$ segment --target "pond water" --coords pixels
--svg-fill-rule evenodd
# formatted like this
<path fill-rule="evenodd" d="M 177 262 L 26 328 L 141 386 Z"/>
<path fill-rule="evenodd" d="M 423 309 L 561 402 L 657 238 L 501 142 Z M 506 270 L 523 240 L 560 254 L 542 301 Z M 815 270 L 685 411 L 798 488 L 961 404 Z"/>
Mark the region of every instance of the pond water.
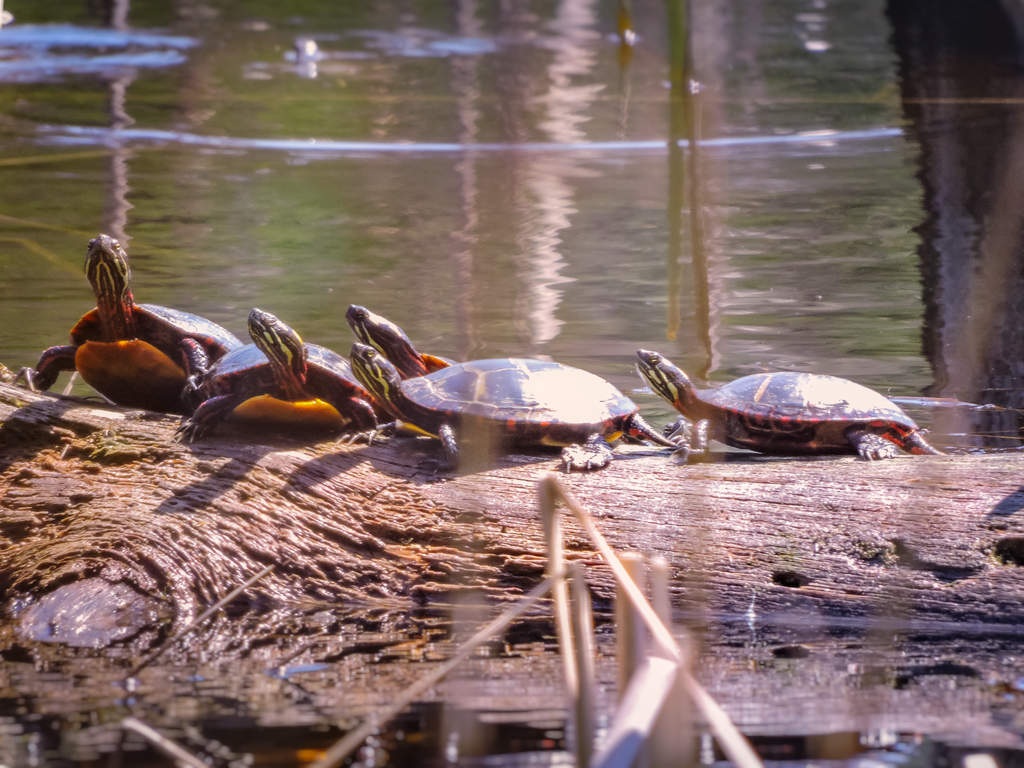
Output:
<path fill-rule="evenodd" d="M 670 418 L 670 408 L 643 387 L 632 366 L 636 348 L 658 349 L 701 379 L 717 383 L 762 370 L 812 371 L 848 377 L 892 396 L 954 398 L 991 409 L 916 407 L 911 410 L 946 450 L 1017 448 L 1024 395 L 1024 323 L 1014 301 L 1022 286 L 1019 195 L 1024 163 L 1014 151 L 1022 86 L 1021 44 L 997 3 L 963 24 L 963 39 L 933 44 L 925 6 L 876 0 L 735 0 L 694 8 L 694 132 L 680 132 L 674 114 L 664 5 L 654 0 L 633 1 L 634 46 L 621 45 L 615 0 L 289 2 L 8 3 L 16 20 L 0 32 L 0 361 L 12 369 L 35 364 L 41 349 L 65 342 L 69 329 L 95 302 L 81 269 L 87 241 L 102 231 L 120 238 L 130 255 L 136 299 L 199 313 L 245 337 L 245 319 L 252 306 L 276 313 L 309 340 L 346 354 L 353 340 L 343 315 L 350 302 L 362 304 L 400 324 L 423 350 L 458 359 L 522 355 L 557 360 L 601 374 L 635 398 L 654 424 Z M 682 152 L 669 151 L 669 137 L 693 139 Z"/>
<path fill-rule="evenodd" d="M 87 241 L 101 231 L 122 238 L 131 259 L 136 299 L 197 312 L 245 337 L 245 317 L 254 305 L 274 312 L 312 341 L 347 353 L 352 338 L 342 316 L 349 303 L 361 303 L 399 323 L 422 348 L 459 359 L 509 355 L 547 357 L 598 372 L 637 397 L 655 420 L 669 417 L 669 408 L 644 390 L 631 365 L 636 348 L 658 348 L 684 368 L 717 382 L 760 370 L 799 370 L 844 375 L 893 395 L 922 395 L 936 380 L 921 343 L 924 314 L 918 228 L 925 217 L 919 171 L 921 148 L 905 130 L 883 4 L 840 3 L 825 11 L 810 2 L 742 3 L 698 14 L 695 53 L 699 147 L 681 160 L 687 192 L 673 197 L 667 47 L 659 4 L 634 8 L 638 41 L 627 58 L 617 38 L 614 3 L 585 0 L 494 7 L 466 0 L 456 4 L 310 4 L 281 11 L 251 3 L 173 13 L 157 4 L 135 3 L 121 26 L 98 33 L 85 7 L 14 7 L 18 21 L 3 31 L 0 151 L 6 182 L 0 192 L 0 359 L 11 368 L 33 364 L 40 350 L 59 342 L 94 301 L 80 268 Z M 297 60 L 296 41 L 314 40 L 310 60 Z M 701 231 L 694 238 L 693 200 Z"/>

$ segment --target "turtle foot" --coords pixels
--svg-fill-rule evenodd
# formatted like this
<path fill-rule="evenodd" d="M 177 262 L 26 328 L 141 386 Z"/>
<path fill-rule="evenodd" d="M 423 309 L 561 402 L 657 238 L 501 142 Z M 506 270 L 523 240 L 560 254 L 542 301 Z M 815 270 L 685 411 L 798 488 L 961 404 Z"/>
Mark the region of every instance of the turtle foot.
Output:
<path fill-rule="evenodd" d="M 614 457 L 611 447 L 592 444 L 584 445 L 574 445 L 563 448 L 561 455 L 561 461 L 565 472 L 580 471 L 592 471 L 606 467 Z"/>
<path fill-rule="evenodd" d="M 453 473 L 457 471 L 457 467 L 445 460 L 430 458 L 422 461 L 417 464 L 417 468 L 436 476 L 439 474 Z"/>
<path fill-rule="evenodd" d="M 192 444 L 206 432 L 200 424 L 196 423 L 194 419 L 185 418 L 175 431 L 173 440 L 183 444 Z"/>
<path fill-rule="evenodd" d="M 19 381 L 24 380 L 26 387 L 29 391 L 35 392 L 39 391 L 34 380 L 35 368 L 27 367 L 22 367 L 19 372 L 13 383 L 17 385 Z"/>
<path fill-rule="evenodd" d="M 663 436 L 667 439 L 673 442 L 677 442 L 681 441 L 687 444 L 691 442 L 693 434 L 693 423 L 681 415 L 675 422 L 666 423 L 662 431 Z"/>
<path fill-rule="evenodd" d="M 672 452 L 671 456 L 677 463 L 684 464 L 688 462 L 692 450 L 688 442 L 682 442 Z"/>
<path fill-rule="evenodd" d="M 865 460 L 876 460 L 896 457 L 900 452 L 896 445 L 882 436 L 871 433 L 860 433 L 854 441 L 858 454 Z"/>
<path fill-rule="evenodd" d="M 397 431 L 397 426 L 395 421 L 372 429 L 358 432 L 347 433 L 341 436 L 336 442 L 346 445 L 351 445 L 359 443 L 364 443 L 368 446 L 373 444 L 374 440 L 381 438 L 383 439 L 393 437 Z"/>

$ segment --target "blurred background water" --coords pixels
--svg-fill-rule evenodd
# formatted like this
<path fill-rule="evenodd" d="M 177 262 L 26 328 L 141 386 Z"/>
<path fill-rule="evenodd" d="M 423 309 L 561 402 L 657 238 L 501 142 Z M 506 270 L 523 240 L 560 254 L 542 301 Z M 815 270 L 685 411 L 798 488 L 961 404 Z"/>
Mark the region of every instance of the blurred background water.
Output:
<path fill-rule="evenodd" d="M 101 231 L 122 238 L 132 261 L 136 299 L 201 313 L 245 337 L 244 319 L 253 305 L 274 312 L 311 340 L 347 353 L 352 338 L 342 316 L 349 303 L 361 303 L 401 324 L 423 349 L 460 359 L 509 355 L 547 357 L 598 372 L 638 398 L 653 418 L 669 417 L 667 406 L 643 391 L 631 365 L 637 347 L 660 349 L 686 369 L 717 382 L 760 370 L 803 370 L 846 376 L 890 394 L 976 397 L 975 391 L 935 392 L 935 363 L 925 353 L 919 228 L 926 217 L 919 138 L 906 125 L 897 74 L 899 63 L 883 3 L 739 0 L 693 8 L 697 151 L 683 154 L 686 189 L 672 193 L 670 74 L 664 3 L 648 0 L 632 3 L 633 47 L 621 44 L 615 0 L 492 3 L 412 1 L 356 3 L 7 3 L 17 19 L 0 36 L 0 359 L 11 368 L 34 364 L 42 348 L 65 341 L 68 330 L 95 303 L 80 268 L 87 241 Z"/>

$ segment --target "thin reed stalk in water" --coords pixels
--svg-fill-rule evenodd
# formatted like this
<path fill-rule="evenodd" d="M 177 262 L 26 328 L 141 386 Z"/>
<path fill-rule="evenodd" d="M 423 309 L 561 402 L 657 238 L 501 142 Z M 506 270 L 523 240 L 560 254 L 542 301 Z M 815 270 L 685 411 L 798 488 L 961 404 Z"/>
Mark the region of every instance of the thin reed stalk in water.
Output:
<path fill-rule="evenodd" d="M 482 628 L 460 648 L 452 658 L 407 688 L 395 702 L 372 714 L 357 728 L 351 731 L 327 750 L 318 760 L 311 764 L 308 768 L 334 768 L 342 763 L 375 729 L 395 716 L 470 655 L 475 648 L 505 628 L 516 618 L 539 601 L 552 587 L 555 583 L 562 580 L 564 574 L 559 572 L 549 576 L 520 601 Z"/>

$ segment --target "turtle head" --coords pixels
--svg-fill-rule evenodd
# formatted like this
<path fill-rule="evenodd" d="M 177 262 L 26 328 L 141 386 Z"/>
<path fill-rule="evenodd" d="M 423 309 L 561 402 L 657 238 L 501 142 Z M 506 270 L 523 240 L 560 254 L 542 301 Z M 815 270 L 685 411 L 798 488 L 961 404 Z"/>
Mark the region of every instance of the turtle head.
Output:
<path fill-rule="evenodd" d="M 250 313 L 248 320 L 248 330 L 253 342 L 277 370 L 285 373 L 301 385 L 305 385 L 308 352 L 299 334 L 286 324 L 270 313 L 254 308 Z"/>
<path fill-rule="evenodd" d="M 393 403 L 401 391 L 401 377 L 397 369 L 380 351 L 369 345 L 357 342 L 352 345 L 350 360 L 353 372 L 358 380 L 379 403 Z"/>
<path fill-rule="evenodd" d="M 417 351 L 409 338 L 400 327 L 383 317 L 374 313 L 359 305 L 351 305 L 346 312 L 346 319 L 357 338 L 362 344 L 371 346 L 386 357 L 396 367 L 402 379 L 425 375 L 428 371 L 421 356 Z"/>
<path fill-rule="evenodd" d="M 637 367 L 639 373 L 649 384 L 654 392 L 669 402 L 680 412 L 692 401 L 694 389 L 692 382 L 684 372 L 657 352 L 641 349 L 637 351 L 638 360 Z"/>
<path fill-rule="evenodd" d="M 131 272 L 126 253 L 117 240 L 104 233 L 89 242 L 84 268 L 85 273 L 95 293 L 101 323 L 108 337 L 108 341 L 134 339 L 135 335 L 133 308 L 134 300 L 130 290 Z"/>

